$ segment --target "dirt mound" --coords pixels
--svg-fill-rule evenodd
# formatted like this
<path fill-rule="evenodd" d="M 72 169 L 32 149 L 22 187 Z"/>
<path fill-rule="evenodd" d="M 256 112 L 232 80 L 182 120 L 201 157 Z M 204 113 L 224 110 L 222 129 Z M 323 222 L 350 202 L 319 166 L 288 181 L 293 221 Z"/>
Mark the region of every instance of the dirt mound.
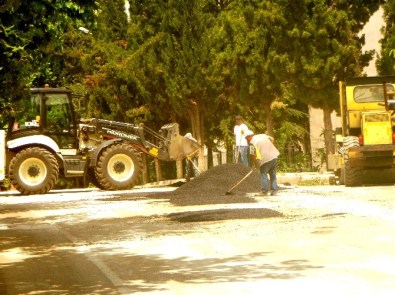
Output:
<path fill-rule="evenodd" d="M 241 203 L 251 203 L 256 202 L 256 200 L 246 196 L 246 193 L 260 191 L 260 178 L 259 173 L 255 171 L 237 187 L 233 190 L 231 195 L 225 195 L 226 192 L 252 170 L 240 164 L 222 164 L 214 167 L 210 169 L 186 183 L 174 191 L 166 193 L 157 194 L 151 197 L 169 198 L 169 201 L 175 205 L 180 206 L 214 204 Z"/>

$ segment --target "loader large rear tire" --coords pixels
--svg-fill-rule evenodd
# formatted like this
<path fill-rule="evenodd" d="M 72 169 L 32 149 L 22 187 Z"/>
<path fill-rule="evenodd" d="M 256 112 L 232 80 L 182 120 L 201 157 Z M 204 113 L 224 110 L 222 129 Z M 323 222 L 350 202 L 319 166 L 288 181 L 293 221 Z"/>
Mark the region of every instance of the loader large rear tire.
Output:
<path fill-rule="evenodd" d="M 58 180 L 59 174 L 59 168 L 58 163 L 54 155 L 46 149 L 35 147 L 31 147 L 20 151 L 13 158 L 10 163 L 10 183 L 20 192 L 27 195 L 34 194 L 45 194 L 53 188 Z"/>
<path fill-rule="evenodd" d="M 349 159 L 348 150 L 353 147 L 359 147 L 359 142 L 358 137 L 353 136 L 349 136 L 344 139 L 344 146 L 345 150 L 344 157 L 344 184 L 347 186 L 360 186 L 362 183 L 362 170 L 358 168 L 354 167 L 351 167 Z"/>
<path fill-rule="evenodd" d="M 98 159 L 95 169 L 95 176 L 101 188 L 108 190 L 124 190 L 133 188 L 139 179 L 142 169 L 142 164 L 141 155 L 130 145 L 126 143 L 115 143 L 102 151 Z"/>

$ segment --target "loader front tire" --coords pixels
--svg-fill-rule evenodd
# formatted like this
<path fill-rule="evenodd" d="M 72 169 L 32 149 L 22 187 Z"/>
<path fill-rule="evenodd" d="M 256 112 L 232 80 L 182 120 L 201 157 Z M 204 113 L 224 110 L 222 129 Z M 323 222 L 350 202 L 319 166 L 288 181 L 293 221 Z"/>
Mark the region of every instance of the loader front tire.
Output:
<path fill-rule="evenodd" d="M 344 182 L 345 186 L 360 186 L 362 183 L 362 170 L 358 168 L 352 167 L 351 166 L 349 158 L 348 150 L 353 147 L 359 147 L 359 142 L 358 137 L 353 136 L 349 136 L 344 139 L 344 146 L 345 150 L 344 157 Z"/>
<path fill-rule="evenodd" d="M 133 188 L 139 179 L 142 169 L 142 164 L 141 155 L 130 145 L 126 143 L 116 143 L 104 149 L 99 156 L 95 170 L 95 175 L 100 187 L 98 187 L 107 190 L 124 190 Z"/>
<path fill-rule="evenodd" d="M 59 174 L 59 166 L 55 157 L 52 153 L 45 149 L 37 147 L 31 147 L 20 151 L 13 158 L 10 163 L 9 170 L 11 184 L 20 192 L 25 195 L 36 194 L 45 194 L 53 188 L 58 180 Z"/>

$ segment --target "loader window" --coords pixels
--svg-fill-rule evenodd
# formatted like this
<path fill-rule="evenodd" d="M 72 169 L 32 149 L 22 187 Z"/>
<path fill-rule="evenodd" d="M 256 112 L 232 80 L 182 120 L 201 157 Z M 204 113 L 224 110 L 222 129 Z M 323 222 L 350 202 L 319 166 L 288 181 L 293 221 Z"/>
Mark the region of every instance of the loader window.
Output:
<path fill-rule="evenodd" d="M 366 85 L 356 86 L 354 89 L 354 98 L 355 102 L 359 103 L 370 102 L 383 102 L 384 100 L 384 96 L 383 85 L 379 84 L 374 84 L 376 85 Z M 387 91 L 394 90 L 394 86 L 390 84 L 387 84 L 386 89 L 387 87 Z"/>
<path fill-rule="evenodd" d="M 72 113 L 67 95 L 65 94 L 47 94 L 45 99 L 46 119 L 47 130 L 51 133 L 68 133 L 73 127 Z"/>
<path fill-rule="evenodd" d="M 38 94 L 31 96 L 28 100 L 22 99 L 14 103 L 15 117 L 15 122 L 12 128 L 13 131 L 16 131 L 31 128 L 38 128 L 40 125 L 40 98 Z"/>

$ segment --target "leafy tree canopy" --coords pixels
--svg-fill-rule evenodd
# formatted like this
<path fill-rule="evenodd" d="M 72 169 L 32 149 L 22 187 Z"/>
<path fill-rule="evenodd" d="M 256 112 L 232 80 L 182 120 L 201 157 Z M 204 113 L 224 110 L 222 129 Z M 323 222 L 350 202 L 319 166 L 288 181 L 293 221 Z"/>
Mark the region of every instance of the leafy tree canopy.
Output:
<path fill-rule="evenodd" d="M 94 0 L 83 1 L 81 0 L 64 0 L 60 1 L 36 0 L 29 1 L 15 0 L 7 0 L 0 8 L 0 99 L 4 100 L 16 97 L 22 93 L 24 89 L 33 86 L 43 86 L 44 83 L 56 81 L 53 64 L 54 62 L 48 52 L 53 51 L 60 48 L 62 40 L 62 35 L 68 24 L 71 23 L 77 24 L 78 20 L 88 21 L 93 21 L 93 14 Z"/>
<path fill-rule="evenodd" d="M 383 34 L 384 36 L 380 43 L 382 44 L 380 57 L 378 58 L 377 63 L 378 73 L 381 75 L 395 75 L 395 1 L 387 1 L 383 5 L 384 12 L 385 26 L 383 29 Z"/>
<path fill-rule="evenodd" d="M 130 10 L 126 13 L 124 0 L 34 0 L 30 1 L 10 0 L 0 7 L 0 67 L 1 99 L 16 97 L 24 87 L 40 86 L 48 82 L 55 86 L 68 86 L 88 99 L 88 107 L 85 115 L 130 122 L 148 122 L 154 128 L 170 121 L 182 122 L 183 131 L 192 131 L 200 142 L 212 146 L 219 141 L 225 141 L 229 148 L 232 138 L 233 117 L 237 114 L 243 115 L 251 127 L 276 135 L 284 145 L 304 137 L 308 127 L 306 121 L 307 104 L 322 108 L 328 114 L 338 106 L 337 81 L 349 76 L 359 75 L 374 52 L 362 52 L 364 38 L 357 35 L 379 5 L 378 1 L 368 0 L 277 0 L 202 0 L 128 1 Z M 87 35 L 77 30 L 79 26 L 87 27 L 91 32 Z M 393 6 L 387 0 L 386 8 L 390 17 Z M 330 141 L 332 129 L 329 123 L 326 135 Z"/>

